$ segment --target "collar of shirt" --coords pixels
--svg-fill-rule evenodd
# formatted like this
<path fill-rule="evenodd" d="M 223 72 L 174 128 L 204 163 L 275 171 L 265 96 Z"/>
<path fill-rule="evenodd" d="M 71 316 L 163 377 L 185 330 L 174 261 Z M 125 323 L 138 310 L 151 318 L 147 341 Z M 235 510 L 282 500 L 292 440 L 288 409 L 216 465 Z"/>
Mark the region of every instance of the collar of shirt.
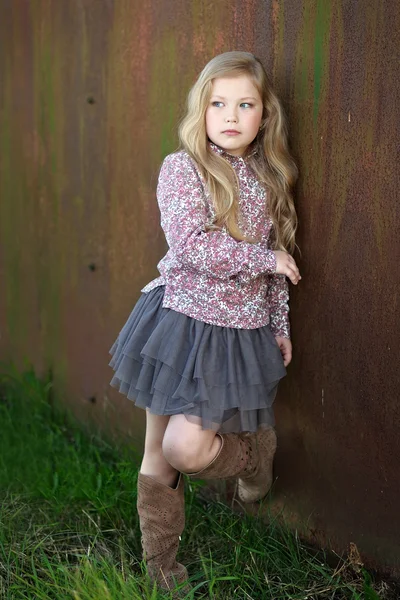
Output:
<path fill-rule="evenodd" d="M 250 157 L 254 156 L 257 152 L 257 148 L 255 148 L 248 153 L 244 156 L 239 156 L 230 154 L 222 148 L 215 144 L 211 141 L 208 142 L 210 148 L 215 152 L 219 154 L 229 162 L 233 165 L 242 163 L 247 161 Z"/>

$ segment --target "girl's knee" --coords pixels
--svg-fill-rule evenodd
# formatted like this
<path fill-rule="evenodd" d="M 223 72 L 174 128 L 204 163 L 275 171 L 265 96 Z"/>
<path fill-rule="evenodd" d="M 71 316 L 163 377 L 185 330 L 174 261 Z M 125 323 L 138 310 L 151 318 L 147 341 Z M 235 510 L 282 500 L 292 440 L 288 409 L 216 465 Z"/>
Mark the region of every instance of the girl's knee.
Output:
<path fill-rule="evenodd" d="M 182 437 L 179 439 L 175 439 L 171 436 L 166 435 L 163 440 L 162 449 L 165 458 L 169 463 L 172 466 L 179 471 L 185 473 L 193 473 L 202 468 L 202 453 L 201 448 L 190 439 Z"/>

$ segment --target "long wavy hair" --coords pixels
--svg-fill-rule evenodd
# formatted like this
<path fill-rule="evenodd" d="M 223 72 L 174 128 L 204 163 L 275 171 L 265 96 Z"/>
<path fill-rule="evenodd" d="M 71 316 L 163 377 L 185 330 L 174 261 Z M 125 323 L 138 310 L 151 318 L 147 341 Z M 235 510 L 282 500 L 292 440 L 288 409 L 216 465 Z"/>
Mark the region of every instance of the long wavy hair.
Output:
<path fill-rule="evenodd" d="M 227 160 L 210 148 L 206 132 L 205 115 L 211 96 L 213 79 L 217 78 L 246 75 L 250 77 L 261 97 L 263 105 L 261 127 L 255 139 L 246 150 L 245 154 L 249 163 L 269 193 L 268 211 L 274 225 L 274 233 L 273 248 L 293 253 L 295 246 L 295 234 L 297 227 L 297 218 L 291 191 L 297 178 L 298 171 L 288 149 L 286 120 L 280 103 L 272 88 L 261 62 L 253 54 L 246 52 L 233 51 L 221 54 L 213 58 L 204 68 L 188 94 L 187 111 L 179 127 L 180 144 L 199 166 L 211 193 L 216 216 L 210 230 L 225 227 L 233 238 L 253 242 L 257 240 L 247 238 L 240 229 L 238 222 L 239 211 L 238 184 L 236 173 Z"/>

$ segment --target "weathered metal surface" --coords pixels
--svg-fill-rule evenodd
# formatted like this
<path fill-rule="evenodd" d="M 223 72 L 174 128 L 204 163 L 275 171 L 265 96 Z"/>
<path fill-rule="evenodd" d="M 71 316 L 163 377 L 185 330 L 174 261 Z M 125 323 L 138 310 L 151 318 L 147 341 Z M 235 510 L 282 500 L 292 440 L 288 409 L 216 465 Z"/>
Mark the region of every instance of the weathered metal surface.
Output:
<path fill-rule="evenodd" d="M 302 173 L 297 192 L 302 283 L 292 294 L 294 359 L 277 401 L 279 445 L 275 502 L 310 538 L 342 550 L 354 541 L 369 563 L 396 573 L 400 573 L 399 457 L 399 202 L 399 12 L 397 2 L 342 0 L 211 2 L 108 0 L 101 1 L 0 0 L 0 196 L 1 358 L 32 361 L 39 372 L 52 368 L 56 388 L 77 414 L 130 435 L 137 444 L 143 437 L 143 413 L 109 387 L 108 350 L 143 286 L 156 272 L 156 263 L 165 250 L 154 193 L 160 159 L 177 146 L 176 127 L 189 88 L 202 66 L 215 54 L 231 49 L 251 50 L 265 62 L 288 113 L 293 149 Z"/>

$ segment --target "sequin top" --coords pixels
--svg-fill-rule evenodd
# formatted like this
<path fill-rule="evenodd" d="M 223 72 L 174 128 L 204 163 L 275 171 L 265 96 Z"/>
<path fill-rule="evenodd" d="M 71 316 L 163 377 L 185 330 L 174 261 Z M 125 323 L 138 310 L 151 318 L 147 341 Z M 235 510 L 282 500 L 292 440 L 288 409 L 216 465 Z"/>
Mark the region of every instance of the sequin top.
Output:
<path fill-rule="evenodd" d="M 206 225 L 212 223 L 215 213 L 208 188 L 196 164 L 184 150 L 166 156 L 161 168 L 157 188 L 157 197 L 161 214 L 161 225 L 165 234 L 169 249 L 157 266 L 161 276 L 151 282 L 141 290 L 146 293 L 158 286 L 165 285 L 163 306 L 210 324 L 225 327 L 255 329 L 269 324 L 275 336 L 290 337 L 288 284 L 285 275 L 276 274 L 276 257 L 270 248 L 272 221 L 266 211 L 267 193 L 245 158 L 229 154 L 211 142 L 210 147 L 230 163 L 237 175 L 239 182 L 240 227 L 245 235 L 260 240 L 256 244 L 243 241 L 237 242 L 225 229 L 206 231 Z"/>

